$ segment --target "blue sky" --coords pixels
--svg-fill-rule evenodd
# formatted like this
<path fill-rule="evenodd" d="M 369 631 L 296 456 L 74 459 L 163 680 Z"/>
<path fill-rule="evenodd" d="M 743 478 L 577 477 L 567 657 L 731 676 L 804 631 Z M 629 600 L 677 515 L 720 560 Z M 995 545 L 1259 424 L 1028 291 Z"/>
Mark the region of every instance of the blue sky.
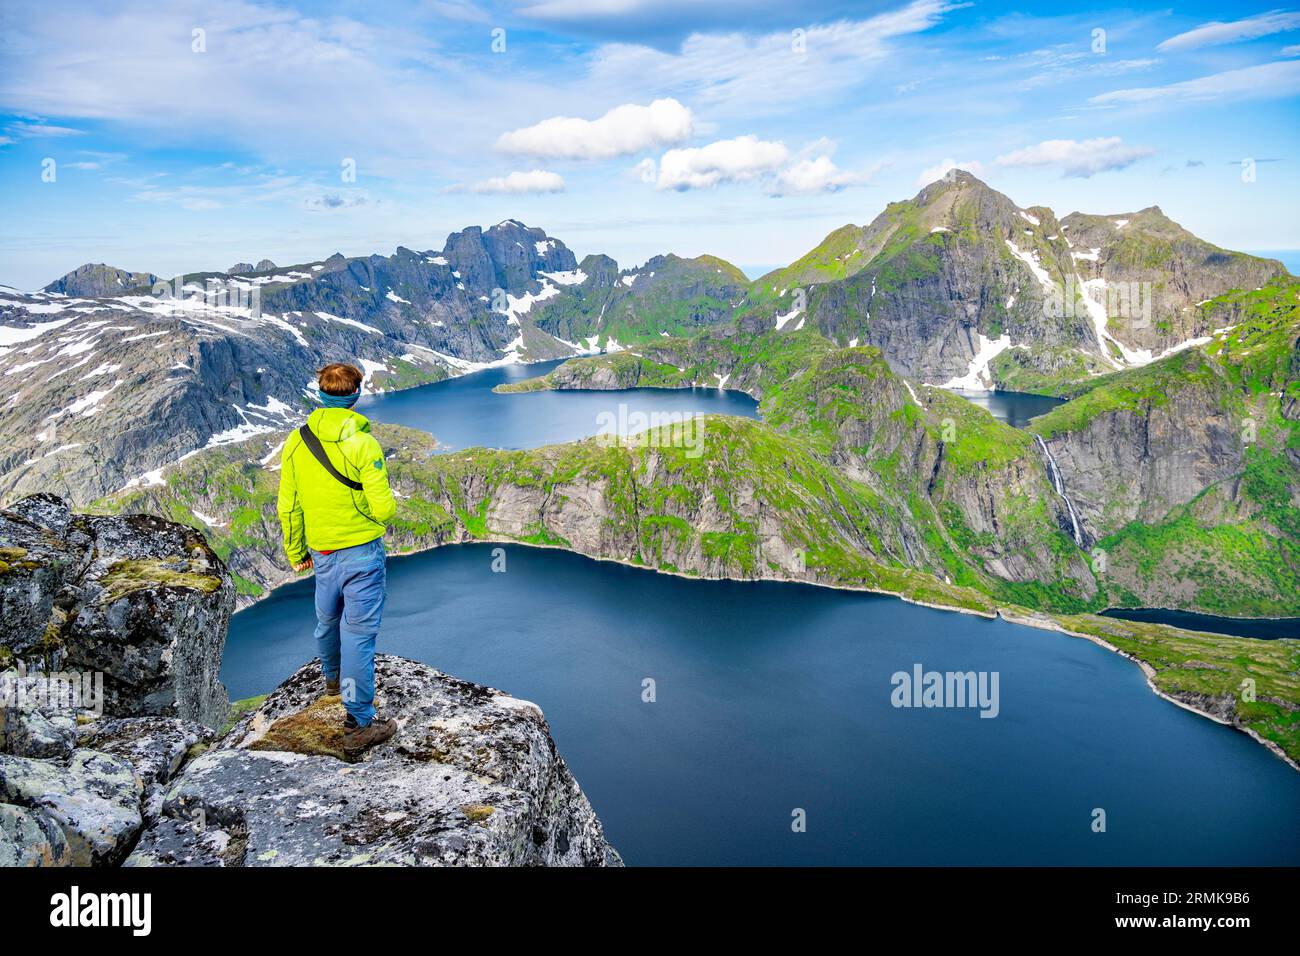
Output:
<path fill-rule="evenodd" d="M 512 218 L 543 227 L 581 255 L 604 251 L 630 267 L 657 253 L 716 254 L 745 267 L 788 262 L 845 222 L 864 223 L 956 162 L 1024 205 L 1117 214 L 1155 204 L 1195 233 L 1230 249 L 1300 249 L 1300 12 L 1267 4 L 1188 3 L 1068 9 L 1057 3 L 839 2 L 774 3 L 769 0 L 431 0 L 409 3 L 266 3 L 241 0 L 100 3 L 6 3 L 0 16 L 0 282 L 33 289 L 87 260 L 168 275 L 270 258 L 281 264 L 442 244 L 450 230 Z"/>

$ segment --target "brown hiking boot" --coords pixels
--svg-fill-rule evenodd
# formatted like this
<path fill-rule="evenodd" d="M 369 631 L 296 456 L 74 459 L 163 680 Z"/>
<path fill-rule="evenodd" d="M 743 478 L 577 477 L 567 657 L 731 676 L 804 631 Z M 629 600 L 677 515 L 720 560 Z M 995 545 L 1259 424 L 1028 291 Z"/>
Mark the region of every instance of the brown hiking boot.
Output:
<path fill-rule="evenodd" d="M 343 739 L 343 747 L 345 759 L 350 762 L 356 761 L 365 750 L 389 739 L 396 733 L 398 726 L 396 719 L 381 719 L 377 717 L 364 727 L 359 727 L 350 716 L 345 720 Z"/>
<path fill-rule="evenodd" d="M 340 696 L 340 681 L 337 677 L 333 679 L 326 678 L 324 696 Z"/>

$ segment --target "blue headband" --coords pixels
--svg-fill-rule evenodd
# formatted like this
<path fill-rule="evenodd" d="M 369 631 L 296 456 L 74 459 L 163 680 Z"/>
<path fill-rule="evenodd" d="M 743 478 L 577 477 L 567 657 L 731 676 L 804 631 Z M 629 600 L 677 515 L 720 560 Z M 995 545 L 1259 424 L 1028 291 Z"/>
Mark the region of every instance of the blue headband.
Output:
<path fill-rule="evenodd" d="M 346 395 L 334 395 L 320 390 L 320 397 L 324 408 L 351 408 L 358 400 L 360 396 L 360 387 L 355 391 Z"/>

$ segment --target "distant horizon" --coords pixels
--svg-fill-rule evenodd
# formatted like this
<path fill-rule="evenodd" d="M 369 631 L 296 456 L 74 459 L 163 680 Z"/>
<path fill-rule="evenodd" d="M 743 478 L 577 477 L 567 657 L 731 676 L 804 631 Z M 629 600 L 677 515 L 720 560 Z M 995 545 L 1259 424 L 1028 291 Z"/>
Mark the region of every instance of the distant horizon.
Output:
<path fill-rule="evenodd" d="M 93 257 L 76 263 L 62 272 L 35 286 L 25 287 L 5 281 L 6 277 L 0 276 L 0 286 L 5 286 L 27 293 L 36 292 L 85 265 L 99 264 L 132 272 L 152 273 L 164 278 L 170 278 L 176 275 L 226 271 L 221 268 L 188 269 L 183 272 L 159 271 L 148 268 L 138 268 L 133 265 L 97 259 Z M 1228 249 L 1257 257 L 1275 259 L 1282 262 L 1291 275 L 1300 275 L 1300 247 L 1260 249 L 1256 248 Z M 270 258 L 280 268 L 323 261 L 336 253 L 341 253 L 349 259 L 373 255 L 392 255 L 398 246 L 388 253 L 377 250 L 366 252 L 350 253 L 340 249 L 323 256 L 303 258 L 290 257 L 280 261 L 270 256 L 247 257 L 240 262 L 255 262 Z M 751 282 L 774 270 L 787 267 L 798 257 L 787 262 L 765 263 L 741 263 L 732 261 L 723 256 L 717 257 L 739 268 Z M 643 261 L 627 264 L 619 261 L 620 270 L 637 268 L 644 265 Z M 602 253 L 596 251 L 580 254 L 574 250 L 575 258 L 580 262 L 585 255 Z M 669 249 L 657 254 L 676 254 L 685 258 L 694 258 Z M 541 226 L 550 237 L 564 241 L 564 236 L 554 235 Z M 815 242 L 805 252 L 815 248 Z M 531 228 L 533 224 L 523 223 Z M 226 268 L 237 263 L 231 262 Z M 711 255 L 715 253 L 698 253 Z M 480 226 L 485 229 L 490 227 Z"/>

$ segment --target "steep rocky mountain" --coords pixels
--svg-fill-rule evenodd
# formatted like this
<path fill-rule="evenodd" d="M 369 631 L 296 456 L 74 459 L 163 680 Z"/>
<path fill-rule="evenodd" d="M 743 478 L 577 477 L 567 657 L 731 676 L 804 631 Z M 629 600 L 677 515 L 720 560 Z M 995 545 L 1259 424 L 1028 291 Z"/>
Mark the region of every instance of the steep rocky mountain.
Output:
<path fill-rule="evenodd" d="M 404 337 L 420 331 L 395 319 L 382 320 L 385 327 L 315 311 L 252 314 L 247 306 L 209 305 L 200 299 L 177 301 L 142 294 L 103 299 L 5 295 L 0 301 L 5 346 L 0 357 L 0 381 L 4 386 L 0 431 L 6 448 L 0 458 L 0 495 L 7 499 L 34 490 L 52 490 L 79 502 L 104 494 L 208 444 L 227 441 L 295 420 L 314 398 L 303 391 L 321 363 L 348 357 L 366 363 L 370 387 L 443 379 L 460 361 Z M 188 295 L 201 295 L 197 282 Z"/>
<path fill-rule="evenodd" d="M 844 226 L 791 266 L 766 275 L 755 283 L 750 296 L 779 327 L 796 327 L 806 321 L 839 344 L 871 344 L 879 347 L 896 370 L 931 383 L 980 388 L 998 384 L 1034 391 L 1051 391 L 1098 373 L 1141 365 L 1212 331 L 1196 304 L 1233 289 L 1254 288 L 1286 272 L 1280 263 L 1222 250 L 1189 234 L 1154 207 L 1130 215 L 1088 216 L 1075 212 L 1060 220 L 1046 206 L 1021 207 L 968 173 L 956 171 L 922 189 L 912 200 L 892 203 L 866 227 Z"/>
<path fill-rule="evenodd" d="M 203 447 L 295 421 L 312 404 L 311 372 L 325 362 L 344 358 L 365 364 L 368 390 L 423 384 L 499 362 L 568 357 L 730 326 L 794 331 L 809 325 L 840 346 L 874 344 L 894 370 L 932 384 L 1068 393 L 1098 374 L 1139 365 L 1207 337 L 1215 329 L 1202 301 L 1233 288 L 1252 288 L 1283 272 L 1281 264 L 1216 249 L 1186 233 L 1154 209 L 1115 218 L 1072 215 L 1060 221 L 1045 207 L 1022 208 L 967 173 L 956 172 L 888 208 L 867 227 L 844 226 L 802 259 L 751 284 L 736 267 L 713 257 L 658 256 L 632 270 L 596 254 L 578 261 L 562 242 L 514 220 L 451 234 L 440 252 L 399 248 L 392 256 L 343 257 L 292 266 L 236 264 L 229 273 L 194 273 L 171 283 L 171 300 L 153 275 L 87 265 L 33 296 L 0 287 L 0 433 L 0 498 L 50 488 L 81 502 L 151 476 L 160 466 Z"/>
<path fill-rule="evenodd" d="M 560 339 L 593 347 L 599 343 L 611 348 L 657 336 L 688 335 L 729 320 L 745 302 L 749 281 L 738 268 L 711 255 L 688 259 L 669 254 L 653 257 L 640 267 L 621 271 L 609 256 L 588 256 L 574 272 L 546 274 L 548 279 L 565 285 L 565 294 L 543 304 L 533 312 L 535 325 Z"/>
<path fill-rule="evenodd" d="M 1043 564 L 1026 573 L 1022 543 L 1008 544 L 1009 530 L 1039 506 L 1088 558 L 1098 580 L 1095 593 L 1084 581 L 1079 595 L 1087 605 L 1161 606 L 1245 616 L 1296 615 L 1300 590 L 1300 464 L 1295 427 L 1300 418 L 1300 281 L 1287 276 L 1256 290 L 1227 293 L 1201 305 L 1203 321 L 1219 331 L 1157 362 L 1092 378 L 1074 399 L 1035 420 L 1026 431 L 991 427 L 941 390 L 904 381 L 909 396 L 952 425 L 943 450 L 949 462 L 965 448 L 977 457 L 976 485 L 932 482 L 927 490 L 965 553 L 979 555 L 996 577 L 1018 582 L 1049 580 Z M 810 421 L 809 368 L 816 367 L 807 349 L 809 331 L 763 333 L 764 347 L 745 349 L 743 332 L 721 328 L 690 340 L 665 340 L 612 356 L 572 360 L 540 379 L 500 388 L 505 391 L 563 388 L 681 387 L 702 384 L 741 388 L 762 399 L 764 420 L 777 425 Z M 896 469 L 899 447 L 892 431 L 868 427 L 856 444 L 863 457 L 856 461 L 850 446 L 837 445 L 832 458 L 838 466 L 866 476 L 884 460 Z M 881 405 L 899 412 L 898 387 L 880 385 L 859 397 L 851 387 L 820 391 L 840 413 L 834 433 L 844 436 L 865 407 Z M 1035 491 L 998 492 L 983 484 L 998 478 L 994 462 L 1034 460 L 1047 481 Z M 930 458 L 904 454 L 905 474 L 929 474 Z M 1000 511 L 1000 499 L 1017 503 Z"/>
<path fill-rule="evenodd" d="M 1102 215 L 1069 214 L 1061 221 L 1062 235 L 1068 240 L 1080 279 L 1094 298 L 1107 301 L 1108 328 L 1118 341 L 1140 353 L 1158 354 L 1213 331 L 1199 305 L 1231 289 L 1254 290 L 1285 272 L 1277 262 L 1219 248 L 1189 233 L 1154 206 L 1137 212 Z"/>
<path fill-rule="evenodd" d="M 54 294 L 78 297 L 104 297 L 118 295 L 132 289 L 151 285 L 159 278 L 151 273 L 132 272 L 103 264 L 87 263 L 45 286 L 43 291 Z"/>
<path fill-rule="evenodd" d="M 365 365 L 367 392 L 428 383 L 498 362 L 549 359 L 619 345 L 613 335 L 656 335 L 661 325 L 701 324 L 727 317 L 723 308 L 678 314 L 673 304 L 710 295 L 723 277 L 714 264 L 666 257 L 656 277 L 641 277 L 641 290 L 608 259 L 582 278 L 572 251 L 540 230 L 509 220 L 484 231 L 475 226 L 449 236 L 441 253 L 400 248 L 391 256 L 343 257 L 282 268 L 267 260 L 231 273 L 198 273 L 152 285 L 156 276 L 88 266 L 55 284 L 69 290 L 89 288 L 89 276 L 146 284 L 105 294 L 49 291 L 27 295 L 0 287 L 0 440 L 0 500 L 36 490 L 51 490 L 82 502 L 137 481 L 150 481 L 157 468 L 195 450 L 289 424 L 315 404 L 313 371 L 328 361 L 347 360 Z M 620 318 L 606 333 L 597 322 L 536 321 L 540 304 L 562 303 L 576 313 L 590 288 L 612 276 L 610 293 Z M 728 293 L 735 293 L 740 273 L 727 266 Z"/>
<path fill-rule="evenodd" d="M 77 515 L 60 498 L 37 494 L 0 513 L 0 712 L 0 865 L 235 866 L 282 865 L 621 865 L 589 803 L 558 752 L 537 705 L 400 658 L 381 655 L 376 661 L 378 702 L 402 724 L 397 736 L 345 768 L 342 751 L 343 708 L 338 697 L 326 697 L 318 665 L 308 664 L 263 700 L 232 710 L 218 678 L 234 590 L 225 567 L 193 529 L 145 515 L 114 517 Z M 54 677 L 61 679 L 62 698 L 48 693 Z M 104 678 L 101 697 L 91 674 Z"/>
<path fill-rule="evenodd" d="M 1073 500 L 1106 555 L 1106 575 L 1116 604 L 1197 608 L 1225 614 L 1269 616 L 1284 612 L 1300 589 L 1300 347 L 1300 282 L 1287 276 L 1256 290 L 1229 293 L 1200 305 L 1204 323 L 1219 330 L 1202 343 L 1143 368 L 1124 371 L 1096 380 L 1079 396 L 1035 421 L 1055 457 Z"/>

